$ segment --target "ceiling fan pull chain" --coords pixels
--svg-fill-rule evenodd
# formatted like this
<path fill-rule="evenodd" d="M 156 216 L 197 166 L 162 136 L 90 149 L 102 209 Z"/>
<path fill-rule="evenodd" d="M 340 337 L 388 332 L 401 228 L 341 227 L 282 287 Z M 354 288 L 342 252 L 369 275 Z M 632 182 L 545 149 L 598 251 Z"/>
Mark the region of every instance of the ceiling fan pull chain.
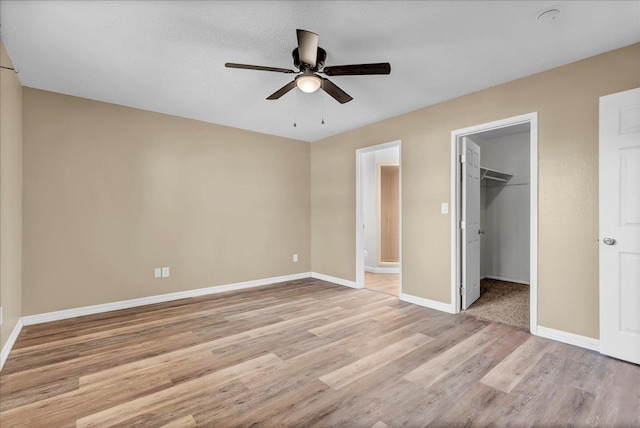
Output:
<path fill-rule="evenodd" d="M 294 120 L 293 127 L 297 127 L 297 118 L 298 100 L 298 91 L 295 91 L 295 95 L 294 110 Z"/>
<path fill-rule="evenodd" d="M 324 117 L 324 100 L 325 96 L 324 95 L 324 90 L 321 94 L 321 124 L 323 125 L 325 124 Z"/>

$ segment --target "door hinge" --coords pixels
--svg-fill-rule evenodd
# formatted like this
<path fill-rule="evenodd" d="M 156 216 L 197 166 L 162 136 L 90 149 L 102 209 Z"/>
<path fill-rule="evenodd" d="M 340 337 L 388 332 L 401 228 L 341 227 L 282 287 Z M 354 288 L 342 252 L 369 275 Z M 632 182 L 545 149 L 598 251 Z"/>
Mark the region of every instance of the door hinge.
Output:
<path fill-rule="evenodd" d="M 464 296 L 464 289 L 462 285 L 461 284 L 459 291 L 460 291 L 460 295 L 463 296 Z"/>
<path fill-rule="evenodd" d="M 465 221 L 460 221 L 460 229 L 465 229 Z"/>
<path fill-rule="evenodd" d="M 466 158 L 465 154 L 461 154 L 460 157 L 460 163 L 465 163 L 466 159 Z"/>

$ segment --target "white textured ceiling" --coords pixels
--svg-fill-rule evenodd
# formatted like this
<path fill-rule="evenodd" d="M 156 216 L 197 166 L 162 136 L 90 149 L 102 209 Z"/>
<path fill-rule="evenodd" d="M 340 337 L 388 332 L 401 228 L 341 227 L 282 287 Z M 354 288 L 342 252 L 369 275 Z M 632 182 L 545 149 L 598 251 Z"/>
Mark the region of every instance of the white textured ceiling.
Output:
<path fill-rule="evenodd" d="M 313 141 L 439 102 L 640 41 L 640 1 L 532 2 L 519 1 L 421 2 L 334 2 L 318 1 L 314 2 L 96 1 L 1 1 L 0 10 L 2 38 L 25 86 L 37 88 L 281 136 Z M 264 99 L 292 79 L 292 75 L 224 68 L 225 61 L 292 68 L 291 50 L 296 46 L 296 27 L 319 33 L 321 46 L 328 52 L 327 65 L 390 61 L 392 68 L 391 76 L 334 76 L 330 79 L 355 98 L 343 106 L 320 92 L 307 94 L 294 90 L 275 102 Z M 562 9 L 559 21 L 545 25 L 536 22 L 536 15 L 550 5 Z M 326 124 L 321 125 L 322 105 Z"/>

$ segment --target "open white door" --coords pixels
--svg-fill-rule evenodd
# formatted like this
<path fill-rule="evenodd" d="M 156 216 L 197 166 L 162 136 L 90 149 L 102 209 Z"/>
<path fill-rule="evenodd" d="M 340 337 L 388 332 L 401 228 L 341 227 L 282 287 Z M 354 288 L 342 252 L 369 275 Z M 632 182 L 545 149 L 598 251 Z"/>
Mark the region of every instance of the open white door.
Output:
<path fill-rule="evenodd" d="M 466 309 L 478 299 L 480 295 L 480 170 L 480 147 L 467 137 L 463 137 L 461 151 L 463 155 L 461 159 L 462 165 L 462 221 L 461 225 L 462 233 L 462 309 Z"/>
<path fill-rule="evenodd" d="M 613 357 L 639 364 L 640 360 L 640 89 L 634 89 L 600 98 L 599 193 L 599 203 L 600 221 L 599 226 L 600 248 L 599 254 L 600 266 L 599 278 L 600 294 L 600 351 Z"/>

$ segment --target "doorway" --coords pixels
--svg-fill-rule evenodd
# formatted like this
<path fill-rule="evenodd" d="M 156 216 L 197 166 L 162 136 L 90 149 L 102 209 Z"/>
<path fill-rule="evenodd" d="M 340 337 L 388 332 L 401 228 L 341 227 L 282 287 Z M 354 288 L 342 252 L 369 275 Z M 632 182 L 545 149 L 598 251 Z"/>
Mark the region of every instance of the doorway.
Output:
<path fill-rule="evenodd" d="M 356 150 L 356 287 L 396 296 L 401 293 L 401 154 L 400 141 L 397 141 Z"/>
<path fill-rule="evenodd" d="M 535 333 L 537 322 L 537 114 L 525 115 L 458 130 L 452 132 L 452 291 L 453 313 L 462 311 L 480 318 L 512 325 Z"/>

